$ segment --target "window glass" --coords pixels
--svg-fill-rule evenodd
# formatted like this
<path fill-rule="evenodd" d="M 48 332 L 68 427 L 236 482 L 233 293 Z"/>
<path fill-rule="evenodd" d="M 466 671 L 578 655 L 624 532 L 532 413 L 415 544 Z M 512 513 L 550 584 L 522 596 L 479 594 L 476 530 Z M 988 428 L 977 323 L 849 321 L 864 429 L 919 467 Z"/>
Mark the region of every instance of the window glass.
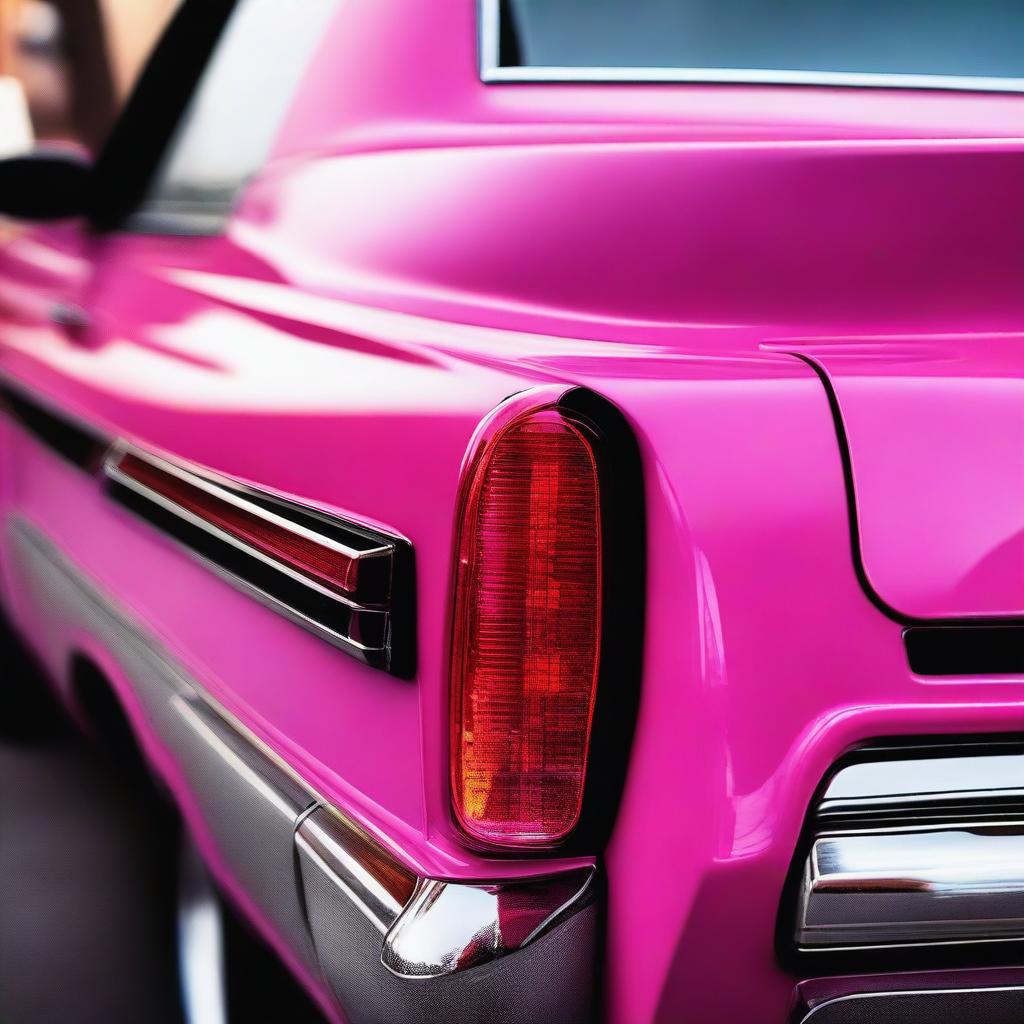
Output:
<path fill-rule="evenodd" d="M 1024 2 L 1020 0 L 492 0 L 500 5 L 500 65 L 526 67 L 712 69 L 747 69 L 813 73 L 886 74 L 1024 79 Z"/>
<path fill-rule="evenodd" d="M 132 227 L 147 231 L 197 233 L 220 231 L 242 187 L 262 166 L 315 48 L 340 0 L 240 0 L 228 23 L 139 213 L 133 218 Z"/>

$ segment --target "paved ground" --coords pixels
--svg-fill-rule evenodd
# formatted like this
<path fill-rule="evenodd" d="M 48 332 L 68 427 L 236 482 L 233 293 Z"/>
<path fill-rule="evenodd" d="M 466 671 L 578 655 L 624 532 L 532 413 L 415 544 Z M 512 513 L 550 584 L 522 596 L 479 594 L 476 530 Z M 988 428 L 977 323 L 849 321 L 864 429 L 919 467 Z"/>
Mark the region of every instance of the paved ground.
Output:
<path fill-rule="evenodd" d="M 173 860 L 168 861 L 166 818 L 153 813 L 152 792 L 132 784 L 103 755 L 63 725 L 60 713 L 47 699 L 45 688 L 21 650 L 0 626 L 0 1020 L 5 1024 L 176 1022 L 181 1021 L 175 963 Z"/>
<path fill-rule="evenodd" d="M 30 659 L 0 619 L 0 1024 L 181 1024 L 175 925 L 178 835 L 176 818 L 150 781 L 128 734 L 118 731 L 117 708 L 95 708 L 109 724 L 105 747 L 88 743 L 67 722 Z M 290 1024 L 323 1024 L 322 1016 L 276 958 L 233 914 L 224 912 L 227 957 L 227 1002 L 232 1024 L 274 1021 Z"/>

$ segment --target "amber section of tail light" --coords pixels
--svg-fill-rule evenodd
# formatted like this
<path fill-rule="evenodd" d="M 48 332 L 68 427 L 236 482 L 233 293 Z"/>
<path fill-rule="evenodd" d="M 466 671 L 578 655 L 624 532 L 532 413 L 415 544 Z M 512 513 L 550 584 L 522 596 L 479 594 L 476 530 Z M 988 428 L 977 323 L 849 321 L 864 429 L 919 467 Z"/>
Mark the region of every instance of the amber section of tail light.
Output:
<path fill-rule="evenodd" d="M 463 830 L 474 839 L 499 846 L 553 846 L 568 836 L 580 817 L 600 657 L 602 582 L 602 532 L 598 471 L 590 429 L 553 407 L 514 418 L 484 445 L 466 476 L 459 538 L 452 654 L 451 782 L 454 812 Z"/>

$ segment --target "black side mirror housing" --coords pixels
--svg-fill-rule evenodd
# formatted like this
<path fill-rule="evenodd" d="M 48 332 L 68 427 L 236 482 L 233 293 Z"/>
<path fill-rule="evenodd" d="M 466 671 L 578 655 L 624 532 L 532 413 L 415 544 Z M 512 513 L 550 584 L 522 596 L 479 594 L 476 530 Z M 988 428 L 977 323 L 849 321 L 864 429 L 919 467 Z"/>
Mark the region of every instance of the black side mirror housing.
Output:
<path fill-rule="evenodd" d="M 57 150 L 42 150 L 29 154 L 0 161 L 0 215 L 27 221 L 50 221 L 82 216 L 89 211 L 93 178 L 92 167 L 87 158 L 72 152 Z"/>

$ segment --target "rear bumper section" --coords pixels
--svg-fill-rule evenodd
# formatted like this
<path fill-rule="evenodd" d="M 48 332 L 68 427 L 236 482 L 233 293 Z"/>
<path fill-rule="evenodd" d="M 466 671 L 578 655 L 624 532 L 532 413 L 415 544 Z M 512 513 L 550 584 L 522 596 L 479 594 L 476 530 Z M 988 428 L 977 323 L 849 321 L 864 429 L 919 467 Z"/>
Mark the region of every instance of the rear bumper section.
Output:
<path fill-rule="evenodd" d="M 800 882 L 797 888 L 794 940 L 797 951 L 818 961 L 874 956 L 897 964 L 912 954 L 960 957 L 985 949 L 1012 959 L 1024 938 L 1024 746 L 1018 736 L 967 741 L 914 741 L 868 746 L 849 754 L 833 775 L 811 815 Z"/>
<path fill-rule="evenodd" d="M 466 883 L 419 877 L 365 831 L 325 804 L 177 665 L 155 639 L 139 629 L 43 536 L 23 522 L 11 525 L 12 570 L 25 597 L 52 622 L 95 638 L 115 659 L 159 754 L 154 758 L 215 873 L 303 979 L 331 999 L 349 1022 L 464 1020 L 582 1022 L 591 1017 L 597 916 L 594 872 L 591 868 L 525 880 Z"/>
<path fill-rule="evenodd" d="M 847 977 L 806 982 L 800 986 L 791 1024 L 906 1024 L 911 1021 L 941 1021 L 946 1024 L 1016 1024 L 1024 1018 L 1024 972 L 1018 969 L 1008 970 L 985 969 L 976 971 L 940 972 L 857 978 Z"/>

